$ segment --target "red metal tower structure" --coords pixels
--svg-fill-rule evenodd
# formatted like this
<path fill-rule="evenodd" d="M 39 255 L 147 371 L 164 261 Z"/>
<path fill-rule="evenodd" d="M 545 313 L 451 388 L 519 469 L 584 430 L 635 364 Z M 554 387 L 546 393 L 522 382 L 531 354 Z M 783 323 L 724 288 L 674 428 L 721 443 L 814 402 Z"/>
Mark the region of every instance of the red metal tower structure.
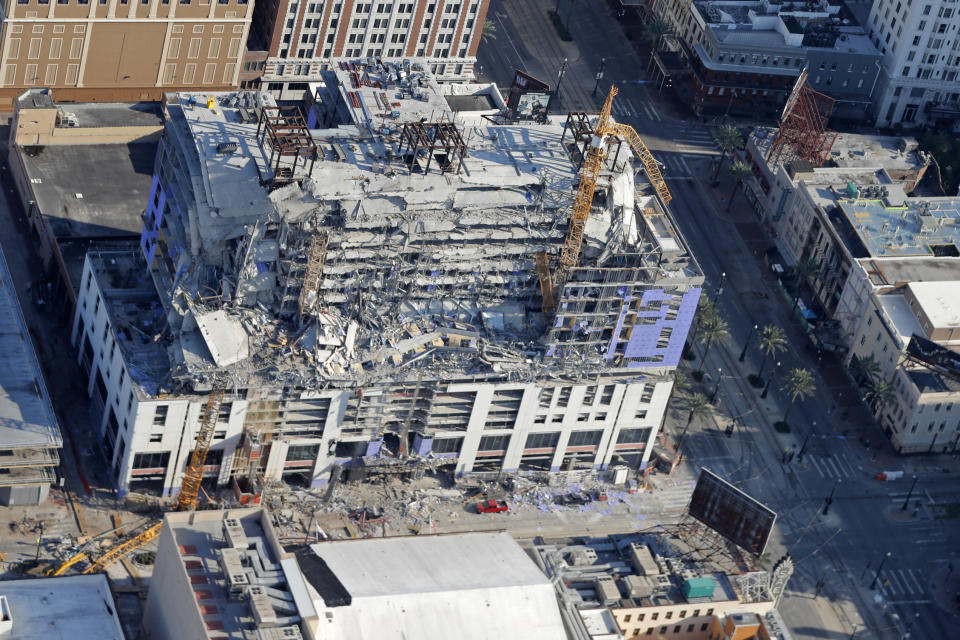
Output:
<path fill-rule="evenodd" d="M 806 68 L 801 73 L 785 106 L 780 121 L 780 128 L 770 148 L 767 158 L 768 162 L 789 162 L 793 160 L 807 160 L 816 168 L 823 165 L 838 134 L 827 129 L 826 125 L 834 104 L 834 99 L 811 88 L 808 81 Z"/>

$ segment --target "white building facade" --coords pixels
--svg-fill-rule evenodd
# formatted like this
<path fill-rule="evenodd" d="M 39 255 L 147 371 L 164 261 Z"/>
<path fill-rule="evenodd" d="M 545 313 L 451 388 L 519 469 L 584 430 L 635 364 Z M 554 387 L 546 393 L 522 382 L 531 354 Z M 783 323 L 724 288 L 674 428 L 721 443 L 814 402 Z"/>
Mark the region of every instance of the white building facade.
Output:
<path fill-rule="evenodd" d="M 879 0 L 874 3 L 869 16 L 870 37 L 884 55 L 883 70 L 875 98 L 875 112 L 878 126 L 901 124 L 906 127 L 933 124 L 955 129 L 960 113 L 960 35 L 957 31 L 960 24 L 960 9 L 950 0 Z"/>

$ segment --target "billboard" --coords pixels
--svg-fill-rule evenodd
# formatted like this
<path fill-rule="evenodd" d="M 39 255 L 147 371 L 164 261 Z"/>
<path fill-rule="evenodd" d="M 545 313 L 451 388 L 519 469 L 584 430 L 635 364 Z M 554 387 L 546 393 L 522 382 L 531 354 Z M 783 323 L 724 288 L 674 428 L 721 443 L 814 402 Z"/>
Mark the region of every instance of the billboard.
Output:
<path fill-rule="evenodd" d="M 552 94 L 549 85 L 538 79 L 520 70 L 516 70 L 510 87 L 507 102 L 507 106 L 510 112 L 511 119 L 543 122 L 546 117 L 548 104 Z"/>
<path fill-rule="evenodd" d="M 703 467 L 693 491 L 688 509 L 690 515 L 731 542 L 751 553 L 761 555 L 772 531 L 776 518 L 776 513 L 707 469 Z"/>
<path fill-rule="evenodd" d="M 546 108 L 550 98 L 550 93 L 537 93 L 532 92 L 519 95 L 514 117 L 519 120 L 529 120 L 542 121 L 546 116 Z"/>

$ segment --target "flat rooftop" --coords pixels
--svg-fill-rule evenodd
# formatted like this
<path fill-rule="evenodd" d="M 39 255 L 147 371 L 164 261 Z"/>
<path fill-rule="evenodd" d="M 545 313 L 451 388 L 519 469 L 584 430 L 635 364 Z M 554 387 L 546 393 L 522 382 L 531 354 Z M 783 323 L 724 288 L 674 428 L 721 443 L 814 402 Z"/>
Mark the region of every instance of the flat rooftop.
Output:
<path fill-rule="evenodd" d="M 880 257 L 864 258 L 857 260 L 866 272 L 872 284 L 877 287 L 890 286 L 903 282 L 938 281 L 947 281 L 954 280 L 960 272 L 960 258 L 943 258 L 927 256 L 904 258 Z"/>
<path fill-rule="evenodd" d="M 496 638 L 504 640 L 565 638 L 552 584 L 508 533 L 501 532 L 336 541 L 310 545 L 313 552 L 321 558 L 352 599 L 349 605 L 332 607 L 332 636 L 344 639 L 381 638 L 416 638 L 420 640 L 448 638 L 469 639 Z M 306 572 L 307 581 L 313 583 L 319 577 Z"/>
<path fill-rule="evenodd" d="M 246 583 L 252 586 L 263 585 L 275 590 L 272 594 L 283 600 L 265 604 L 275 614 L 278 610 L 287 616 L 313 614 L 302 578 L 293 557 L 281 559 L 275 550 L 272 536 L 268 535 L 263 524 L 264 510 L 257 508 L 168 514 L 163 523 L 172 533 L 180 561 L 194 591 L 189 600 L 204 608 L 203 619 L 207 626 L 207 637 L 217 640 L 249 640 L 251 630 L 263 628 L 265 635 L 270 623 L 260 624 L 254 614 L 254 600 L 249 597 L 230 597 L 228 582 L 224 578 L 221 554 L 227 549 L 237 549 L 240 553 L 235 570 L 249 577 Z M 233 547 L 224 532 L 224 521 L 227 517 L 237 522 L 245 539 L 239 548 Z M 294 622 L 281 623 L 279 615 L 277 626 L 292 626 Z M 300 605 L 305 602 L 309 605 L 301 611 Z"/>
<path fill-rule="evenodd" d="M 930 322 L 933 328 L 938 329 L 960 327 L 960 285 L 960 281 L 926 282 L 913 282 L 907 285 Z"/>
<path fill-rule="evenodd" d="M 167 350 L 153 338 L 161 332 L 164 322 L 164 312 L 152 281 L 147 273 L 145 260 L 138 247 L 134 250 L 111 252 L 91 252 L 87 254 L 103 293 L 105 305 L 131 380 L 138 385 L 141 391 L 152 396 L 158 392 L 158 380 L 169 372 L 170 364 Z"/>
<path fill-rule="evenodd" d="M 883 200 L 841 200 L 837 203 L 862 244 L 871 256 L 911 256 L 922 255 L 952 257 L 960 256 L 960 199 L 946 198 L 907 199 L 903 206 L 892 206 Z"/>
<path fill-rule="evenodd" d="M 902 171 L 919 171 L 927 163 L 916 154 L 919 144 L 914 137 L 892 136 L 880 136 L 860 134 L 840 133 L 834 141 L 825 167 L 835 167 L 855 169 L 874 168 L 883 168 L 889 172 Z M 750 133 L 750 139 L 765 159 L 778 131 L 776 127 L 757 127 Z"/>
<path fill-rule="evenodd" d="M 436 122 L 451 114 L 451 108 L 440 92 L 438 83 L 429 71 L 429 63 L 424 59 L 413 58 L 372 61 L 334 58 L 330 65 L 335 74 L 342 101 L 350 114 L 353 124 L 374 131 L 388 130 L 402 123 L 419 121 Z"/>
<path fill-rule="evenodd" d="M 142 102 L 140 103 L 65 103 L 60 106 L 63 111 L 77 116 L 79 126 L 84 128 L 107 127 L 163 127 L 162 111 L 156 102 Z"/>
<path fill-rule="evenodd" d="M 98 238 L 128 236 L 139 236 L 143 225 L 141 215 L 149 197 L 157 142 L 128 144 L 52 145 L 25 148 L 21 154 L 37 204 L 58 238 Z"/>
<path fill-rule="evenodd" d="M 4 363 L 0 371 L 0 445 L 5 449 L 29 447 L 62 447 L 62 438 L 37 356 L 17 298 L 16 290 L 6 261 L 0 249 L 0 362 Z"/>
<path fill-rule="evenodd" d="M 94 574 L 47 578 L 8 580 L 0 581 L 0 596 L 6 597 L 10 608 L 13 625 L 10 638 L 28 640 L 44 639 L 101 640 L 124 640 L 124 635 L 116 611 L 114 600 L 105 574 Z"/>
<path fill-rule="evenodd" d="M 877 299 L 884 312 L 891 321 L 900 341 L 901 348 L 905 348 L 913 334 L 926 335 L 920 326 L 915 314 L 910 308 L 903 294 L 896 293 L 877 296 Z"/>

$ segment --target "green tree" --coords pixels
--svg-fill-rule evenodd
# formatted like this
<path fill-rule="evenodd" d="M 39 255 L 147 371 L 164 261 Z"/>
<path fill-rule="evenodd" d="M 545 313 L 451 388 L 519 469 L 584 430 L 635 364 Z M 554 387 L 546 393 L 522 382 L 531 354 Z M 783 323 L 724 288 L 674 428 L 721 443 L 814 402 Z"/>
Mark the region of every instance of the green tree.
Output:
<path fill-rule="evenodd" d="M 891 402 L 895 397 L 895 392 L 892 384 L 884 379 L 880 378 L 871 380 L 868 384 L 864 397 L 873 410 L 875 414 L 879 414 L 880 409 L 885 405 Z"/>
<path fill-rule="evenodd" d="M 728 153 L 744 148 L 744 138 L 736 126 L 728 124 L 724 124 L 717 128 L 713 135 L 716 142 L 720 145 L 722 153 L 719 161 L 715 169 L 713 177 L 714 182 L 718 179 L 721 167 Z"/>
<path fill-rule="evenodd" d="M 748 179 L 753 175 L 752 171 L 749 166 L 739 160 L 735 160 L 730 165 L 728 169 L 729 174 L 735 181 L 735 183 L 725 210 L 729 211 L 738 189 Z"/>
<path fill-rule="evenodd" d="M 776 357 L 777 352 L 786 351 L 787 347 L 787 339 L 786 334 L 783 329 L 775 325 L 769 324 L 761 328 L 758 333 L 757 347 L 763 355 L 761 366 L 757 374 L 758 378 L 762 376 L 767 360 Z"/>
<path fill-rule="evenodd" d="M 706 320 L 701 323 L 700 332 L 700 340 L 705 346 L 697 371 L 702 371 L 703 364 L 711 347 L 715 342 L 726 340 L 729 336 L 729 327 L 727 322 L 718 315 L 710 315 Z"/>
<path fill-rule="evenodd" d="M 481 42 L 486 43 L 491 42 L 497 39 L 498 36 L 496 24 L 491 20 L 488 19 L 484 21 L 481 32 Z"/>
<path fill-rule="evenodd" d="M 682 393 L 690 389 L 691 381 L 688 375 L 678 367 L 674 369 L 673 376 L 673 382 L 672 391 L 675 393 Z"/>
<path fill-rule="evenodd" d="M 880 374 L 880 367 L 878 363 L 871 354 L 862 358 L 854 355 L 851 360 L 850 367 L 851 373 L 858 386 L 870 385 Z"/>
<path fill-rule="evenodd" d="M 794 368 L 789 372 L 781 389 L 788 394 L 790 401 L 787 411 L 784 413 L 783 422 L 786 423 L 791 409 L 798 400 L 802 401 L 813 395 L 816 389 L 816 383 L 812 372 L 808 369 Z"/>

